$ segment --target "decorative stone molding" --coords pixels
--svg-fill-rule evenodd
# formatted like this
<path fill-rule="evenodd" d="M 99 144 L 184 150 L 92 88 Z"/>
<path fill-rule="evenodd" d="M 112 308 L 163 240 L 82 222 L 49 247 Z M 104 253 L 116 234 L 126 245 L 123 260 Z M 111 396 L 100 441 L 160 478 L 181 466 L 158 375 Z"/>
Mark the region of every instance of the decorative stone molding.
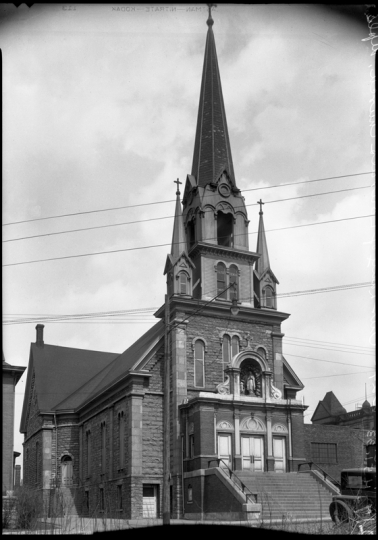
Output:
<path fill-rule="evenodd" d="M 240 430 L 244 430 L 258 432 L 266 432 L 266 427 L 264 423 L 260 418 L 256 417 L 247 417 L 242 420 L 240 424 Z"/>
<path fill-rule="evenodd" d="M 284 424 L 280 423 L 277 423 L 272 426 L 272 432 L 275 433 L 288 433 L 288 429 L 287 428 Z"/>
<path fill-rule="evenodd" d="M 230 378 L 227 374 L 225 382 L 221 383 L 216 386 L 216 393 L 223 394 L 230 394 Z"/>
<path fill-rule="evenodd" d="M 270 381 L 270 393 L 272 398 L 275 399 L 281 399 L 282 397 L 282 392 L 277 388 L 273 385 L 272 381 Z"/>
<path fill-rule="evenodd" d="M 198 336 L 200 337 L 197 337 L 193 338 L 192 343 L 192 350 L 194 351 L 195 346 L 195 342 L 198 340 L 202 341 L 204 344 L 205 348 L 205 352 L 207 352 L 207 342 L 205 338 Z"/>
<path fill-rule="evenodd" d="M 220 421 L 217 425 L 217 430 L 223 429 L 230 430 L 234 430 L 234 428 L 229 422 L 225 421 Z"/>

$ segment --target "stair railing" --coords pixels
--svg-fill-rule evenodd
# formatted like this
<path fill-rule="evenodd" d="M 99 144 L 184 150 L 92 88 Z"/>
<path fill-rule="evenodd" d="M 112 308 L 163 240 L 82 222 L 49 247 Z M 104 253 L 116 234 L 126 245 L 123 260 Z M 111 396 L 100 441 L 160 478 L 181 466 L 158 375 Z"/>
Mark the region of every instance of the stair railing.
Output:
<path fill-rule="evenodd" d="M 222 469 L 224 473 L 228 472 L 230 480 L 234 483 L 239 490 L 241 490 L 246 499 L 246 503 L 257 503 L 257 495 L 252 493 L 249 489 L 239 478 L 229 467 L 223 459 L 219 458 L 217 459 L 213 459 L 208 461 L 208 468 L 210 468 L 210 463 L 217 462 L 217 466 Z M 220 462 L 224 465 L 220 467 Z"/>
<path fill-rule="evenodd" d="M 309 470 L 311 471 L 313 467 L 319 470 L 323 475 L 324 480 L 327 481 L 327 477 L 334 485 L 340 489 L 341 489 L 341 485 L 339 481 L 335 480 L 332 476 L 316 463 L 312 461 L 308 461 L 310 462 L 303 462 L 298 465 L 298 473 L 301 472 L 300 470 L 302 466 L 308 465 L 309 466 Z M 306 472 L 308 471 L 304 471 L 302 472 Z"/>

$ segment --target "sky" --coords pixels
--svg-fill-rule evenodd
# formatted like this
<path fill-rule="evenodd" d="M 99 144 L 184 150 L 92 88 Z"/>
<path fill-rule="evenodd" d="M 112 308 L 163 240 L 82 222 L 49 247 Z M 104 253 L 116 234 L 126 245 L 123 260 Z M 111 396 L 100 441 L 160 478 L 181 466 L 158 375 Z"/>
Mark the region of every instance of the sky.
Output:
<path fill-rule="evenodd" d="M 163 304 L 166 287 L 163 271 L 171 241 L 177 177 L 182 183 L 191 171 L 206 32 L 207 6 L 199 4 L 69 4 L 0 5 L 0 42 L 3 66 L 3 350 L 8 364 L 27 366 L 37 322 L 45 323 L 44 340 L 48 344 L 121 353 L 154 324 L 153 311 Z M 306 423 L 325 394 L 331 389 L 349 412 L 366 398 L 375 403 L 374 355 L 375 335 L 375 252 L 374 219 L 370 217 L 374 212 L 374 174 L 374 158 L 374 61 L 367 22 L 363 12 L 349 17 L 345 10 L 315 5 L 251 5 L 219 4 L 213 10 L 214 30 L 237 186 L 243 191 L 249 215 L 250 251 L 256 250 L 259 198 L 265 202 L 264 219 L 271 267 L 279 281 L 278 294 L 363 283 L 363 287 L 278 297 L 278 309 L 292 315 L 282 324 L 284 355 L 306 387 L 297 396 L 307 404 Z M 19 429 L 27 370 L 16 387 L 15 450 L 21 452 L 23 438 Z M 108 312 L 143 309 L 147 311 L 120 315 Z M 73 314 L 98 314 L 73 320 Z M 305 181 L 339 177 L 315 182 Z M 55 317 L 66 315 L 64 322 Z"/>

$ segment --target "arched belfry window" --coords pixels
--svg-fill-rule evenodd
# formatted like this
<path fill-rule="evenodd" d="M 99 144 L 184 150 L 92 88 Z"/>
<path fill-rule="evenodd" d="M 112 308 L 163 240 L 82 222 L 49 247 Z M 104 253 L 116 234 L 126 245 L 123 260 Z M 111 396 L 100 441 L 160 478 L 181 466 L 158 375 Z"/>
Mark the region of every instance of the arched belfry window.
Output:
<path fill-rule="evenodd" d="M 189 247 L 188 245 L 189 251 L 194 245 L 196 240 L 195 235 L 195 224 L 194 219 L 191 219 L 187 224 L 187 235 L 188 241 Z"/>
<path fill-rule="evenodd" d="M 227 299 L 227 291 L 225 290 L 227 287 L 227 281 L 226 268 L 225 264 L 220 262 L 221 263 L 218 263 L 216 268 L 217 270 L 217 295 L 219 295 L 219 298 Z"/>
<path fill-rule="evenodd" d="M 266 286 L 263 290 L 263 306 L 266 307 L 271 308 L 275 308 L 275 305 L 274 292 L 272 288 L 268 286 Z"/>
<path fill-rule="evenodd" d="M 196 387 L 204 387 L 205 385 L 204 363 L 205 345 L 203 341 L 197 338 L 194 345 L 194 382 Z"/>
<path fill-rule="evenodd" d="M 235 265 L 231 265 L 229 268 L 229 283 L 230 285 L 234 284 L 234 286 L 230 287 L 230 300 L 237 299 L 239 298 L 239 278 L 238 269 Z"/>
<path fill-rule="evenodd" d="M 218 211 L 217 216 L 217 241 L 218 245 L 229 247 L 233 247 L 233 215 L 229 213 L 226 214 L 221 211 Z"/>
<path fill-rule="evenodd" d="M 178 293 L 183 295 L 187 295 L 190 294 L 189 291 L 189 280 L 188 275 L 184 272 L 180 272 L 178 275 Z"/>

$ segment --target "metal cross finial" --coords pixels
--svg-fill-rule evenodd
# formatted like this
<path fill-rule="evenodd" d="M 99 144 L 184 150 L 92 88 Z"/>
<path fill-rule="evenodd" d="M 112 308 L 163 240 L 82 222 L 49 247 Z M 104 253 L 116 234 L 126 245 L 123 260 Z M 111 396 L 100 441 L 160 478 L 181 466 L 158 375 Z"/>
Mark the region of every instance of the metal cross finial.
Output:
<path fill-rule="evenodd" d="M 262 209 L 262 205 L 266 203 L 263 203 L 261 197 L 259 201 L 256 201 L 258 202 L 256 203 L 260 205 L 260 210 L 259 214 L 261 215 L 263 214 Z"/>
<path fill-rule="evenodd" d="M 211 11 L 212 7 L 217 7 L 217 5 L 212 3 L 208 3 L 207 6 L 208 6 L 209 14 L 208 20 L 207 23 L 209 26 L 213 24 L 213 20 L 211 15 Z"/>
<path fill-rule="evenodd" d="M 178 180 L 180 179 L 178 179 L 175 181 L 173 182 L 177 184 L 177 188 L 176 195 L 180 195 L 179 184 L 181 184 L 183 183 Z"/>

